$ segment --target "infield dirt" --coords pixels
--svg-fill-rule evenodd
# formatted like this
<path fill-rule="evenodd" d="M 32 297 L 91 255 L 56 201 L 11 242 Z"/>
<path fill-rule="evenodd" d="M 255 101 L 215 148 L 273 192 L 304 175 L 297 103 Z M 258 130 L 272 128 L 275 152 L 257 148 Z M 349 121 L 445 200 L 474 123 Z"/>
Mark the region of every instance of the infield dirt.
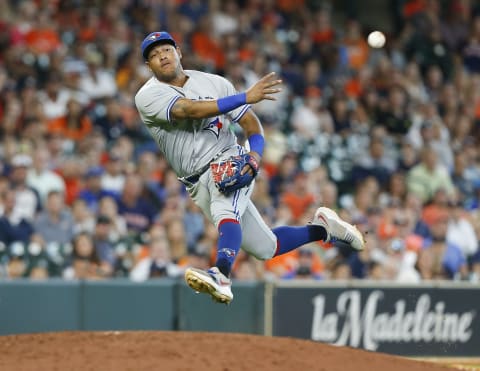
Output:
<path fill-rule="evenodd" d="M 52 371 L 151 371 L 155 370 L 176 371 L 271 371 L 395 371 L 399 370 L 414 371 L 439 371 L 452 369 L 433 363 L 416 361 L 389 355 L 342 347 L 337 347 L 306 340 L 239 334 L 187 332 L 117 332 L 67 332 L 0 336 L 0 370 L 5 371 L 47 370 Z"/>

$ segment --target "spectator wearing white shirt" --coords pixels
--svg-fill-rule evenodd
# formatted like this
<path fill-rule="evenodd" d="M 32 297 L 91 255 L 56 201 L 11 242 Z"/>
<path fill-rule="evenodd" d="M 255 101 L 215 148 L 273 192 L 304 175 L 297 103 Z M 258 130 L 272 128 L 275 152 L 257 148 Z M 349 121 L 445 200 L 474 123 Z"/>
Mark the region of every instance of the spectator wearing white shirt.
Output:
<path fill-rule="evenodd" d="M 33 221 L 38 210 L 39 210 L 40 206 L 38 193 L 33 189 L 27 185 L 26 179 L 28 170 L 32 166 L 32 161 L 31 157 L 25 154 L 17 154 L 12 157 L 11 164 L 11 170 L 9 176 L 12 188 L 15 193 L 15 206 L 12 212 L 11 217 L 12 220 L 17 222 L 23 219 L 29 222 Z"/>
<path fill-rule="evenodd" d="M 291 122 L 296 134 L 300 136 L 304 140 L 308 141 L 312 140 L 322 133 L 324 132 L 329 133 L 333 133 L 333 119 L 330 113 L 323 109 L 321 93 L 320 89 L 315 87 L 309 87 L 306 92 L 302 103 L 296 106 L 292 114 Z"/>
<path fill-rule="evenodd" d="M 101 183 L 102 189 L 112 192 L 118 195 L 122 193 L 124 187 L 125 181 L 124 167 L 124 163 L 119 155 L 114 152 L 111 152 L 108 157 L 108 160 L 105 165 L 105 171 L 101 177 Z"/>
<path fill-rule="evenodd" d="M 462 207 L 461 202 L 452 202 L 450 209 L 450 218 L 448 224 L 447 234 L 446 238 L 448 242 L 456 245 L 460 248 L 467 259 L 475 254 L 478 250 L 478 240 L 473 225 L 465 216 L 465 211 Z"/>
<path fill-rule="evenodd" d="M 118 206 L 116 200 L 111 196 L 104 196 L 99 200 L 98 209 L 98 214 L 106 216 L 111 220 L 110 237 L 113 240 L 117 240 L 127 235 L 127 227 L 125 219 L 118 212 Z"/>
<path fill-rule="evenodd" d="M 39 147 L 34 151 L 33 166 L 28 170 L 27 177 L 27 185 L 36 190 L 39 194 L 42 205 L 44 204 L 48 194 L 52 191 L 57 191 L 65 194 L 65 183 L 62 177 L 53 171 L 49 169 L 49 165 L 50 155 L 48 150 L 44 147 Z"/>
<path fill-rule="evenodd" d="M 88 95 L 91 100 L 97 100 L 115 96 L 117 92 L 117 87 L 113 73 L 102 67 L 103 58 L 102 55 L 97 52 L 91 52 L 86 55 L 87 67 L 87 71 L 80 76 L 79 89 Z"/>
<path fill-rule="evenodd" d="M 139 261 L 130 273 L 130 278 L 134 281 L 141 282 L 152 278 L 171 277 L 178 277 L 182 272 L 181 268 L 172 262 L 170 254 L 170 250 L 168 240 L 164 237 L 158 237 L 151 240 L 149 244 L 149 256 Z"/>
<path fill-rule="evenodd" d="M 71 209 L 73 221 L 73 231 L 75 235 L 79 233 L 85 232 L 91 234 L 94 230 L 96 221 L 92 212 L 88 207 L 85 201 L 82 199 L 77 198 L 73 203 Z"/>
<path fill-rule="evenodd" d="M 60 84 L 62 80 L 60 74 L 52 73 L 49 77 L 46 83 L 45 87 L 45 91 L 39 93 L 39 98 L 42 104 L 44 113 L 47 120 L 54 119 L 66 115 L 66 107 L 68 100 L 72 97 L 69 91 Z"/>

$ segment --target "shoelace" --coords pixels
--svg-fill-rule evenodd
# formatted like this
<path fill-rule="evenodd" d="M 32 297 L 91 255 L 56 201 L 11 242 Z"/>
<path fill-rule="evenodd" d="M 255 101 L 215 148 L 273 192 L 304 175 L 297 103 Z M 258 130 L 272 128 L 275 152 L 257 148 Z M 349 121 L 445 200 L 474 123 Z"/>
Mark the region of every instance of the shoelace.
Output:
<path fill-rule="evenodd" d="M 216 272 L 212 270 L 208 270 L 207 272 L 211 277 L 213 279 L 217 282 L 218 282 L 217 275 L 218 275 L 217 272 Z"/>

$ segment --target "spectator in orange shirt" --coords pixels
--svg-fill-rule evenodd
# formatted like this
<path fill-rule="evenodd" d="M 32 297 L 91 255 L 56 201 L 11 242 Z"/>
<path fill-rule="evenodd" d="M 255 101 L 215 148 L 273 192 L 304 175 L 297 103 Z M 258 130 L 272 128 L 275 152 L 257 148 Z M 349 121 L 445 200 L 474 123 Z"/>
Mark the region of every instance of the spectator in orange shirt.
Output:
<path fill-rule="evenodd" d="M 294 250 L 285 254 L 273 258 L 264 262 L 265 266 L 265 270 L 273 274 L 277 277 L 288 278 L 296 278 L 297 273 L 304 278 L 310 275 L 316 279 L 320 278 L 322 273 L 324 270 L 324 264 L 320 258 L 319 255 L 314 252 L 314 247 L 303 247 L 300 249 Z"/>
<path fill-rule="evenodd" d="M 312 250 L 308 248 L 303 247 L 294 251 L 298 252 L 297 253 L 297 263 L 295 269 L 282 276 L 283 279 L 322 279 L 321 273 L 323 270 L 323 265 L 321 261 L 318 256 L 316 256 Z"/>
<path fill-rule="evenodd" d="M 66 115 L 52 120 L 48 122 L 48 131 L 60 133 L 65 137 L 74 141 L 79 141 L 85 138 L 92 130 L 92 122 L 86 113 L 82 108 L 81 104 L 75 99 L 71 98 L 67 103 L 67 110 Z"/>
<path fill-rule="evenodd" d="M 451 198 L 448 194 L 446 188 L 439 188 L 434 192 L 433 196 L 425 205 L 423 209 L 421 218 L 427 225 L 431 226 L 438 217 L 448 215 L 449 200 L 451 202 Z"/>
<path fill-rule="evenodd" d="M 358 70 L 364 66 L 368 60 L 369 54 L 369 49 L 367 44 L 361 32 L 361 27 L 358 21 L 354 20 L 350 20 L 347 25 L 346 35 L 343 42 L 347 49 L 348 61 L 350 67 L 355 70 Z"/>
<path fill-rule="evenodd" d="M 214 66 L 218 70 L 224 69 L 225 61 L 225 56 L 220 44 L 213 34 L 212 29 L 211 20 L 208 16 L 202 18 L 199 23 L 197 31 L 192 36 L 191 43 L 194 54 L 198 55 L 203 63 Z"/>
<path fill-rule="evenodd" d="M 316 44 L 323 44 L 332 42 L 334 40 L 335 34 L 334 30 L 332 26 L 330 10 L 323 8 L 317 11 L 314 16 L 314 22 L 313 24 L 314 28 L 311 36 L 315 43 Z"/>
<path fill-rule="evenodd" d="M 68 206 L 72 206 L 77 198 L 79 193 L 84 186 L 82 178 L 82 174 L 87 170 L 84 167 L 83 159 L 77 156 L 75 158 L 74 156 L 63 159 L 61 166 L 58 170 L 58 172 L 63 179 L 65 186 L 65 202 Z"/>
<path fill-rule="evenodd" d="M 61 46 L 61 41 L 57 31 L 55 22 L 52 22 L 51 18 L 46 10 L 41 12 L 37 13 L 37 23 L 25 36 L 25 42 L 32 52 L 37 54 L 50 53 L 57 49 Z"/>
<path fill-rule="evenodd" d="M 295 223 L 304 213 L 307 208 L 315 202 L 315 196 L 308 190 L 307 183 L 307 176 L 308 175 L 301 171 L 295 175 L 291 189 L 287 190 L 284 194 L 282 198 L 282 202 L 288 206 L 291 212 Z"/>

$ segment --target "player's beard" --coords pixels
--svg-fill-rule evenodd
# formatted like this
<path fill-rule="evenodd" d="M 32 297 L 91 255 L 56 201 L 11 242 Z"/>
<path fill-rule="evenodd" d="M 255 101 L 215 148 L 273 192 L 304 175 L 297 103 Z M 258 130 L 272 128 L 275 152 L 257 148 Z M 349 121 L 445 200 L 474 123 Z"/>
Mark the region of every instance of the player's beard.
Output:
<path fill-rule="evenodd" d="M 167 83 L 172 84 L 178 79 L 181 77 L 181 68 L 178 67 L 180 66 L 176 66 L 174 70 L 162 72 L 158 72 L 155 74 L 158 80 Z"/>

